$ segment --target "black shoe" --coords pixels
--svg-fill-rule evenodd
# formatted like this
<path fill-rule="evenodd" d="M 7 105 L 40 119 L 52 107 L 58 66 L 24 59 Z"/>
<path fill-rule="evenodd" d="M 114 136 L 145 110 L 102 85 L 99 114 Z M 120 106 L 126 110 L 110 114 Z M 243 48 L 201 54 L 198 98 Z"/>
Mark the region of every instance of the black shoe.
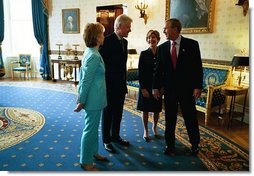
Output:
<path fill-rule="evenodd" d="M 167 146 L 166 146 L 163 152 L 165 155 L 170 155 L 174 153 L 174 148 L 170 148 Z"/>
<path fill-rule="evenodd" d="M 197 155 L 199 152 L 199 147 L 192 147 L 191 150 L 192 155 Z"/>
<path fill-rule="evenodd" d="M 148 137 L 143 137 L 144 141 L 146 142 L 150 142 L 150 138 Z"/>
<path fill-rule="evenodd" d="M 120 138 L 116 140 L 113 140 L 111 141 L 119 144 L 123 146 L 128 146 L 131 144 L 129 142 Z"/>
<path fill-rule="evenodd" d="M 104 143 L 104 147 L 108 152 L 112 153 L 116 153 L 116 151 L 112 145 L 112 144 L 109 143 L 109 144 Z"/>

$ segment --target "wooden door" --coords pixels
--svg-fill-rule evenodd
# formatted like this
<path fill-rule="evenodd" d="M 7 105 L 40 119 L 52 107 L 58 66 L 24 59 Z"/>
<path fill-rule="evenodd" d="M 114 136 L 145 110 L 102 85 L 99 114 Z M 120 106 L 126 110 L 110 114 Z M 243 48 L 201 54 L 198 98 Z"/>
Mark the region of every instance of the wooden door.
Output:
<path fill-rule="evenodd" d="M 109 6 L 100 6 L 96 7 L 97 15 L 97 22 L 100 22 L 105 28 L 104 36 L 106 36 L 114 32 L 114 22 L 118 15 L 124 14 L 123 13 L 126 7 L 125 5 L 111 5 Z"/>

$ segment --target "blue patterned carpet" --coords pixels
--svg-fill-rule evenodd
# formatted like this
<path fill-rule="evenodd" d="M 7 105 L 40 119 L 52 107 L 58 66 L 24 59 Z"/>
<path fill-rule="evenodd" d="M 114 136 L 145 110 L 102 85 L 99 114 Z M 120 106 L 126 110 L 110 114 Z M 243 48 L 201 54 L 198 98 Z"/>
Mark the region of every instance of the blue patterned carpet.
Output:
<path fill-rule="evenodd" d="M 55 90 L 47 86 L 36 86 L 38 88 L 6 86 L 0 86 L 0 108 L 1 106 L 0 116 L 6 119 L 9 124 L 13 123 L 5 112 L 10 107 L 16 107 L 36 111 L 45 117 L 45 124 L 37 133 L 15 145 L 4 149 L 0 149 L 0 171 L 81 171 L 79 164 L 79 153 L 80 139 L 83 127 L 83 113 L 74 113 L 73 109 L 75 105 L 76 98 L 75 91 L 70 92 L 58 87 L 59 91 Z M 176 153 L 172 156 L 165 156 L 162 152 L 164 145 L 164 140 L 153 139 L 150 143 L 145 143 L 142 138 L 143 132 L 142 124 L 139 112 L 135 110 L 135 101 L 130 99 L 126 99 L 125 109 L 122 122 L 121 132 L 121 136 L 130 141 L 131 146 L 123 148 L 117 145 L 118 154 L 110 154 L 103 149 L 100 136 L 99 153 L 106 155 L 111 162 L 105 163 L 96 162 L 99 169 L 105 171 L 197 171 L 220 170 L 236 170 L 249 171 L 249 155 L 235 144 L 221 137 L 208 129 L 201 127 L 202 144 L 201 153 L 197 156 L 191 156 L 189 150 L 189 145 L 187 135 L 182 120 L 178 120 L 177 133 Z M 11 130 L 15 130 L 15 128 L 9 129 L 10 125 L 0 128 L 0 138 Z M 163 125 L 164 121 L 161 117 L 159 133 L 164 134 Z M 2 126 L 4 124 L 2 119 Z"/>

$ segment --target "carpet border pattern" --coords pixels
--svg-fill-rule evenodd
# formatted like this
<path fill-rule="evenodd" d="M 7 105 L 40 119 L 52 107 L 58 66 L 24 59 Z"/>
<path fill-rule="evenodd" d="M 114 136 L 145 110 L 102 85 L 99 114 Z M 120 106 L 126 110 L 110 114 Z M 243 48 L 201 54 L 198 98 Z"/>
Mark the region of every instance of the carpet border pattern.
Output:
<path fill-rule="evenodd" d="M 1 123 L 3 128 L 1 128 L 0 133 L 1 138 L 0 139 L 0 151 L 8 148 L 26 140 L 34 135 L 40 131 L 43 127 L 45 123 L 45 118 L 40 112 L 29 109 L 12 107 L 0 107 L 0 116 L 2 119 L 4 123 Z M 24 131 L 22 132 L 24 133 L 19 133 L 20 130 Z"/>

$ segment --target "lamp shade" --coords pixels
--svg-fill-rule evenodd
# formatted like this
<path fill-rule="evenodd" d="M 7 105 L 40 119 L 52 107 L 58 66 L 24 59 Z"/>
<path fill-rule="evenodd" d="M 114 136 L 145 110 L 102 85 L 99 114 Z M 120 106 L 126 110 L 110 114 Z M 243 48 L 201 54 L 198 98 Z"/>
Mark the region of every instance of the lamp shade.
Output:
<path fill-rule="evenodd" d="M 137 54 L 137 53 L 136 49 L 128 49 L 128 54 Z"/>
<path fill-rule="evenodd" d="M 231 65 L 232 67 L 243 66 L 249 66 L 249 57 L 245 56 L 234 56 L 232 60 Z"/>

